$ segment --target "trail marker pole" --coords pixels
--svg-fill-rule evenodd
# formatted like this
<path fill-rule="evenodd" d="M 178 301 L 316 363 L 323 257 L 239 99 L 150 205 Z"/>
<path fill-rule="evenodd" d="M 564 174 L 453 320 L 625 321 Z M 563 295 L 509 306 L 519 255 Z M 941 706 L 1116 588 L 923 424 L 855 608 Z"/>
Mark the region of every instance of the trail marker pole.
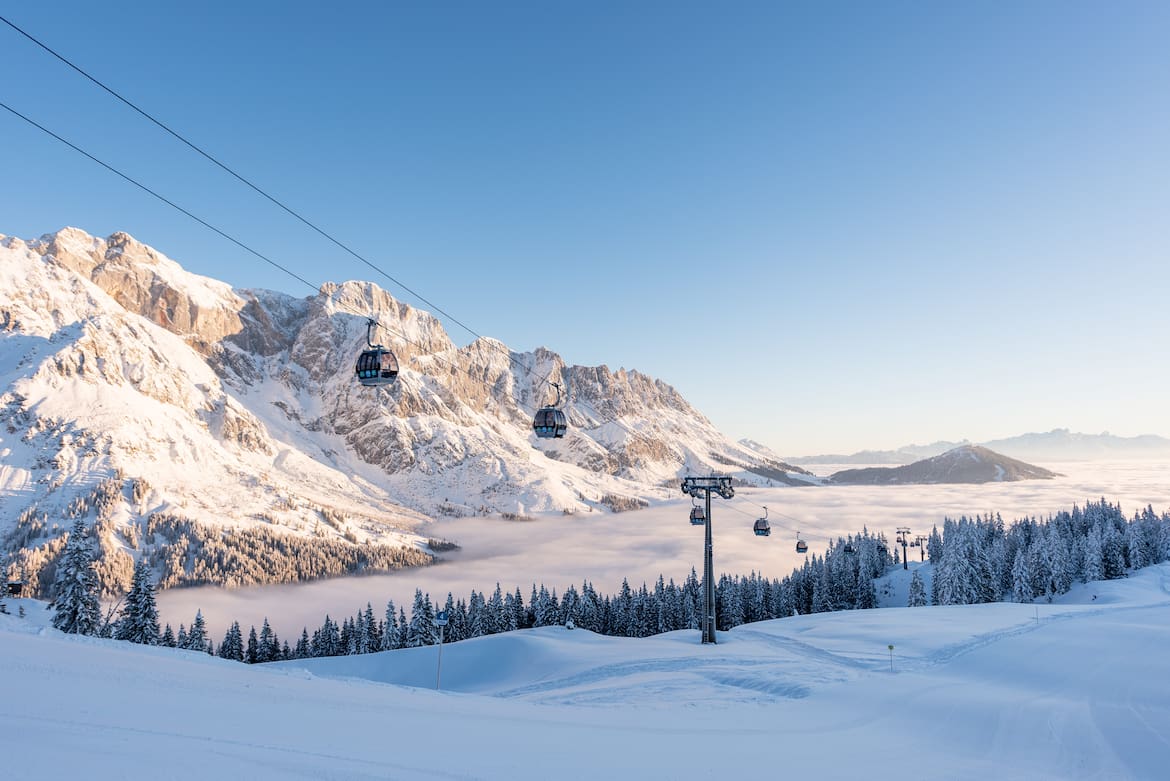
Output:
<path fill-rule="evenodd" d="M 888 647 L 890 654 L 890 669 L 892 673 L 894 672 L 893 655 L 894 645 L 889 643 Z"/>
<path fill-rule="evenodd" d="M 444 636 L 444 629 L 450 620 L 446 611 L 439 611 L 433 620 L 434 625 L 439 628 L 438 659 L 436 675 L 436 690 L 440 690 L 441 672 L 441 659 Z"/>

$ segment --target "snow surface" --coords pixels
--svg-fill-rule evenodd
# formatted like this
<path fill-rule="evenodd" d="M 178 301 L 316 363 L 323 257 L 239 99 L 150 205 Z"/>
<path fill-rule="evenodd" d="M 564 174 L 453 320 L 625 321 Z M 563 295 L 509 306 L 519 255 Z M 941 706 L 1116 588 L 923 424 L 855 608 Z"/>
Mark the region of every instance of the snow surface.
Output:
<path fill-rule="evenodd" d="M 1129 579 L 1080 585 L 1053 604 L 895 608 L 803 616 L 745 625 L 719 635 L 717 646 L 700 646 L 696 630 L 643 639 L 611 638 L 552 626 L 466 641 L 443 648 L 442 691 L 434 691 L 438 649 L 433 647 L 250 667 L 194 653 L 63 635 L 48 627 L 41 603 L 8 600 L 10 611 L 24 604 L 30 618 L 0 617 L 4 696 L 0 701 L 0 769 L 10 778 L 337 779 L 762 778 L 1165 779 L 1170 756 L 1170 564 L 1135 572 Z"/>

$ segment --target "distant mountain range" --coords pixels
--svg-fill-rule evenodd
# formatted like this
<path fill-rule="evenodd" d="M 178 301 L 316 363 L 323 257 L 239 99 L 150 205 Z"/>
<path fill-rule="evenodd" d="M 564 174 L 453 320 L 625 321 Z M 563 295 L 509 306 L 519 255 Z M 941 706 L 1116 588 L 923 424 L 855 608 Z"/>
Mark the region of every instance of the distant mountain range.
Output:
<path fill-rule="evenodd" d="M 829 483 L 851 485 L 895 485 L 918 484 L 1010 482 L 1029 479 L 1050 479 L 1058 475 L 1053 472 L 1009 457 L 977 445 L 962 445 L 935 456 L 902 466 L 892 467 L 872 467 L 839 471 L 829 478 Z"/>
<path fill-rule="evenodd" d="M 1170 459 L 1170 439 L 1155 435 L 1142 435 L 1131 437 L 1120 437 L 1108 433 L 1094 434 L 1075 433 L 1065 429 L 1055 429 L 1048 432 L 1027 434 L 979 443 L 982 447 L 1021 460 L 1041 462 L 1148 459 Z M 865 450 L 850 454 L 828 454 L 812 456 L 776 458 L 789 463 L 803 465 L 843 464 L 894 465 L 907 464 L 937 455 L 961 446 L 975 444 L 966 440 L 957 442 L 941 441 L 925 445 L 909 445 L 893 450 Z"/>

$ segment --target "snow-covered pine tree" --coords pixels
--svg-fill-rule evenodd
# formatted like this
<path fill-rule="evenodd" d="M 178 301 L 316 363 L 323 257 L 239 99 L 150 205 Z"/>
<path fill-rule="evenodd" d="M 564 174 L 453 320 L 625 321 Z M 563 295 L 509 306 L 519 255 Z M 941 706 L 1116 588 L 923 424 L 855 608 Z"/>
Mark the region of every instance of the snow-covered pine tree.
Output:
<path fill-rule="evenodd" d="M 380 650 L 393 650 L 396 646 L 398 628 L 397 619 L 397 615 L 393 600 L 388 600 L 385 613 L 385 619 L 382 626 L 382 635 L 380 639 Z"/>
<path fill-rule="evenodd" d="M 207 632 L 205 622 L 201 610 L 197 610 L 196 616 L 191 627 L 188 631 L 186 648 L 199 651 L 205 651 L 208 640 Z"/>
<path fill-rule="evenodd" d="M 250 627 L 250 631 L 245 650 L 244 661 L 249 664 L 256 664 L 259 660 L 259 643 L 254 625 Z M 328 623 L 328 616 L 326 620 Z"/>
<path fill-rule="evenodd" d="M 908 607 L 918 607 L 927 605 L 925 586 L 919 571 L 916 569 L 912 575 L 909 589 L 908 602 Z"/>
<path fill-rule="evenodd" d="M 120 617 L 115 630 L 115 638 L 141 644 L 154 645 L 159 644 L 159 622 L 151 573 L 145 557 L 136 563 L 130 589 L 124 601 Z"/>
<path fill-rule="evenodd" d="M 275 637 L 267 618 L 268 617 L 264 617 L 261 631 L 259 635 L 256 654 L 256 663 L 264 663 L 274 661 L 276 657 L 279 647 L 275 641 Z"/>
<path fill-rule="evenodd" d="M 310 639 L 307 631 L 307 627 L 303 627 L 302 634 L 293 651 L 293 658 L 300 659 L 309 658 L 311 654 L 310 649 Z"/>
<path fill-rule="evenodd" d="M 1026 548 L 1020 546 L 1017 550 L 1012 568 L 1012 600 L 1021 603 L 1030 603 L 1035 596 L 1032 585 L 1032 577 L 1029 566 L 1030 557 Z"/>
<path fill-rule="evenodd" d="M 242 662 L 244 659 L 244 653 L 242 633 L 238 621 L 233 621 L 231 627 L 227 630 L 223 641 L 220 646 L 218 655 L 222 658 Z"/>
<path fill-rule="evenodd" d="M 400 605 L 398 619 L 398 635 L 395 647 L 399 649 L 407 647 L 409 628 L 404 609 Z"/>
<path fill-rule="evenodd" d="M 418 647 L 433 644 L 436 638 L 435 630 L 433 626 L 433 608 L 429 599 L 429 595 L 425 596 L 420 589 L 416 589 L 407 635 L 407 647 Z"/>
<path fill-rule="evenodd" d="M 508 624 L 508 620 L 504 613 L 504 603 L 501 588 L 498 582 L 491 597 L 486 601 L 486 614 L 488 622 L 487 631 L 493 634 L 505 631 Z M 432 635 L 436 634 L 432 628 Z"/>
<path fill-rule="evenodd" d="M 68 634 L 96 635 L 101 628 L 101 615 L 99 599 L 99 584 L 93 568 L 93 557 L 91 545 L 84 523 L 78 518 L 70 532 L 58 566 L 53 599 L 51 605 L 54 609 L 53 626 Z"/>

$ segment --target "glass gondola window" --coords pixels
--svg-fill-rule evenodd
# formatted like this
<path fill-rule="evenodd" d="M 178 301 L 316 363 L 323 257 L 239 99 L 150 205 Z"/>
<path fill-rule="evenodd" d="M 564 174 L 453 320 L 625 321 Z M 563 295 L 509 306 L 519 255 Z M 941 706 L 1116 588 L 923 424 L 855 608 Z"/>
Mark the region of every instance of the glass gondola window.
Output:
<path fill-rule="evenodd" d="M 552 405 L 544 406 L 537 411 L 533 420 L 534 433 L 540 438 L 563 438 L 567 432 L 568 427 L 566 414 L 559 407 L 561 400 L 561 386 L 555 383 L 551 384 L 557 391 L 557 399 Z"/>
<path fill-rule="evenodd" d="M 375 320 L 369 319 L 367 326 L 367 342 L 368 348 L 359 355 L 355 365 L 355 373 L 360 384 L 364 386 L 373 387 L 388 385 L 394 382 L 399 372 L 399 366 L 396 358 L 390 350 L 380 345 L 374 344 L 371 339 L 373 327 L 377 324 Z"/>
<path fill-rule="evenodd" d="M 766 507 L 764 507 L 765 512 L 763 517 L 760 518 L 755 521 L 753 529 L 756 536 L 770 536 L 770 525 L 767 518 L 768 512 Z"/>

